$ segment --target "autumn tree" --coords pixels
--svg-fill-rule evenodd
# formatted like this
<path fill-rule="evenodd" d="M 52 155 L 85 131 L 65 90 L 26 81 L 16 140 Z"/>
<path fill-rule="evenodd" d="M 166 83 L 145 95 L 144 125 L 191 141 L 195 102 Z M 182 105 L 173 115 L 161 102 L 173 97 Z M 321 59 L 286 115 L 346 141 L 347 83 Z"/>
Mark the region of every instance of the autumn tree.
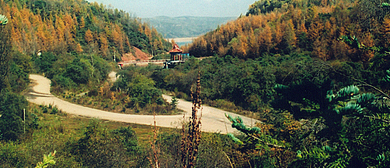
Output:
<path fill-rule="evenodd" d="M 104 33 L 100 33 L 99 36 L 99 43 L 100 53 L 101 53 L 103 57 L 107 57 L 108 55 L 108 41 L 106 35 Z"/>
<path fill-rule="evenodd" d="M 293 48 L 295 48 L 297 38 L 295 33 L 295 29 L 292 21 L 290 18 L 290 20 L 286 22 L 288 23 L 284 23 L 284 31 L 282 39 L 285 44 L 287 50 L 292 51 Z"/>
<path fill-rule="evenodd" d="M 388 17 L 386 18 L 385 18 L 382 24 L 381 31 L 382 36 L 381 41 L 384 47 L 389 47 L 390 45 L 390 18 Z"/>
<path fill-rule="evenodd" d="M 85 37 L 84 38 L 88 45 L 89 44 L 92 42 L 93 42 L 93 38 L 94 38 L 91 30 L 88 29 L 85 33 Z"/>
<path fill-rule="evenodd" d="M 325 42 L 326 43 L 324 39 L 317 38 L 313 44 L 313 48 L 312 55 L 321 59 L 325 61 L 329 59 L 329 55 L 327 53 L 326 46 Z"/>

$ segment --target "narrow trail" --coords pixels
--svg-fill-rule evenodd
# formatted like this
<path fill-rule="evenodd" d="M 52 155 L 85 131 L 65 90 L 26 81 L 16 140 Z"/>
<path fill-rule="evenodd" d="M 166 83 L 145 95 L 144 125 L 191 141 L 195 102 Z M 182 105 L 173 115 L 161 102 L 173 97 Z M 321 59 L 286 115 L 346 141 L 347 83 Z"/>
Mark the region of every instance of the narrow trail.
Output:
<path fill-rule="evenodd" d="M 47 105 L 51 104 L 66 113 L 70 114 L 83 116 L 105 120 L 117 121 L 119 122 L 132 123 L 146 125 L 152 125 L 154 122 L 154 115 L 145 115 L 125 114 L 109 112 L 105 111 L 82 106 L 65 101 L 54 96 L 50 92 L 50 85 L 51 81 L 47 78 L 40 75 L 31 74 L 30 79 L 32 82 L 31 90 L 26 94 L 27 101 L 37 104 Z M 225 116 L 225 114 L 229 114 L 234 117 L 239 115 L 208 106 L 202 106 L 201 113 L 201 130 L 204 132 L 209 132 L 225 134 L 237 132 L 237 130 L 233 129 L 229 120 Z M 177 108 L 184 110 L 183 114 L 177 115 L 156 115 L 155 118 L 158 127 L 181 128 L 181 124 L 183 121 L 183 115 L 185 115 L 185 120 L 188 121 L 188 119 L 191 115 L 192 107 L 192 103 L 178 98 Z M 244 116 L 241 116 L 245 124 L 252 127 L 258 121 Z M 170 102 L 172 97 L 163 94 L 163 98 Z M 112 79 L 115 78 L 115 74 L 110 73 L 109 77 Z"/>

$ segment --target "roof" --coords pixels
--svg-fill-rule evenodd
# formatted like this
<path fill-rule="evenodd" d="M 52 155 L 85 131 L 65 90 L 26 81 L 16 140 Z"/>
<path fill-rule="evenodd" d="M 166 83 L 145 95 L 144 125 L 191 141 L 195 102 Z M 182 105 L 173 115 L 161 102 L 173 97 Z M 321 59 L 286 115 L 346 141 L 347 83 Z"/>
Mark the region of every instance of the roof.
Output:
<path fill-rule="evenodd" d="M 173 49 L 168 52 L 173 53 L 182 53 L 183 51 L 183 49 L 182 51 L 176 43 L 173 47 Z"/>

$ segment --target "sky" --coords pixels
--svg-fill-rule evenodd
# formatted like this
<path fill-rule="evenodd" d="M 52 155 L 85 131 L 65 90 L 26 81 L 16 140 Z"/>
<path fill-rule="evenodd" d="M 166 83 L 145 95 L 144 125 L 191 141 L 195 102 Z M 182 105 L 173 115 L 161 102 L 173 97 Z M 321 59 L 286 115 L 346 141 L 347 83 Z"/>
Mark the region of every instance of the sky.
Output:
<path fill-rule="evenodd" d="M 111 5 L 115 8 L 121 9 L 134 15 L 141 18 L 149 18 L 159 16 L 177 17 L 178 16 L 195 16 L 218 17 L 237 17 L 241 14 L 245 15 L 249 7 L 249 5 L 253 4 L 256 0 L 87 0 L 90 2 L 95 2 L 102 3 L 107 6 Z"/>

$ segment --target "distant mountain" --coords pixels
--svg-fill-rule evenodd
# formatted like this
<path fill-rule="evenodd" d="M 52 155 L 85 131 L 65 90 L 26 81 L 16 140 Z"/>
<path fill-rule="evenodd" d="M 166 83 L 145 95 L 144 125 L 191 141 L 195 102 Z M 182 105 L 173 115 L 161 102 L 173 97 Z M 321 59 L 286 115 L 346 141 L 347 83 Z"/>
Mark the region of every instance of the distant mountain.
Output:
<path fill-rule="evenodd" d="M 160 17 L 148 18 L 144 18 L 143 20 L 151 25 L 156 28 L 158 32 L 162 34 L 166 38 L 194 37 L 204 34 L 212 30 L 216 29 L 219 25 L 227 23 L 227 22 L 238 18 L 233 17 L 202 17 L 188 16 L 176 17 L 158 16 Z"/>

